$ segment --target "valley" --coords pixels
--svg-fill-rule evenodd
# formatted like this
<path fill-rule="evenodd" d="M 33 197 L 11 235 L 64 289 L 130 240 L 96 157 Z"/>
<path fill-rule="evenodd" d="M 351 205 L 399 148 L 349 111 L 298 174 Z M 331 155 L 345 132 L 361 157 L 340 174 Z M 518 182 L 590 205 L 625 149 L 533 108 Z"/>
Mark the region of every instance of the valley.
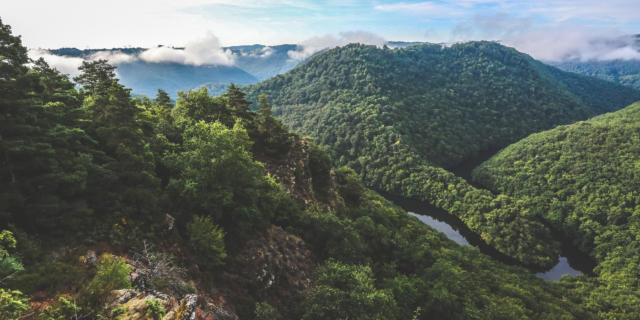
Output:
<path fill-rule="evenodd" d="M 296 44 L 222 46 L 213 34 L 181 46 L 33 50 L 26 47 L 22 37 L 0 19 L 0 319 L 31 320 L 225 320 L 514 319 L 639 320 L 640 309 L 640 91 L 633 81 L 635 60 L 579 61 L 546 64 L 499 41 L 467 41 L 434 44 L 421 41 L 389 41 L 362 31 L 315 37 Z M 64 62 L 77 67 L 70 75 L 61 71 Z M 389 11 L 391 7 L 380 5 L 375 10 Z"/>

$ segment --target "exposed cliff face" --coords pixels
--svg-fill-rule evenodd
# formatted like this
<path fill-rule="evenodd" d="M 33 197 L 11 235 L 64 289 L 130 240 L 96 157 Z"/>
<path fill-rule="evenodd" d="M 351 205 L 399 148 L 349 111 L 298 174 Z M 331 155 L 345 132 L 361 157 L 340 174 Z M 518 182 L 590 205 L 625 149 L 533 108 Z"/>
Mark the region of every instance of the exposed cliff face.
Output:
<path fill-rule="evenodd" d="M 321 190 L 314 189 L 314 178 L 311 168 L 311 140 L 296 137 L 294 143 L 288 153 L 284 156 L 278 159 L 268 158 L 258 156 L 258 160 L 263 163 L 268 173 L 289 192 L 294 199 L 301 201 L 307 205 L 313 203 L 327 209 L 335 208 L 344 202 L 336 196 L 335 189 L 335 184 L 333 172 L 326 172 L 330 175 L 329 184 Z"/>
<path fill-rule="evenodd" d="M 224 286 L 233 290 L 231 300 L 236 301 L 241 300 L 249 295 L 258 301 L 266 302 L 273 306 L 278 306 L 278 312 L 283 319 L 290 319 L 299 307 L 305 293 L 312 286 L 312 275 L 315 268 L 314 260 L 311 253 L 307 248 L 302 239 L 285 231 L 281 228 L 273 226 L 264 234 L 252 240 L 248 241 L 244 249 L 232 258 L 228 263 L 227 271 L 224 276 L 225 282 Z"/>
<path fill-rule="evenodd" d="M 267 158 L 257 159 L 263 162 L 268 173 L 290 193 L 295 199 L 300 200 L 307 204 L 316 200 L 314 194 L 312 183 L 312 177 L 309 164 L 310 159 L 310 155 L 309 151 L 310 143 L 307 139 L 303 139 L 296 137 L 293 145 L 287 154 L 279 159 Z"/>

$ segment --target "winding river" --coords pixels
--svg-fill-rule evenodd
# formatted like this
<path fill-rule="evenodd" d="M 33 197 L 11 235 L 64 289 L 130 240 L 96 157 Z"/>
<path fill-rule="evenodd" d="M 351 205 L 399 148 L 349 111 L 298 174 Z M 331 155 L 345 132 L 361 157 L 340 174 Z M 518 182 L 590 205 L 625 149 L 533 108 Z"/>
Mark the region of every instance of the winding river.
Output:
<path fill-rule="evenodd" d="M 470 230 L 458 218 L 451 215 L 445 211 L 421 202 L 397 197 L 385 194 L 386 197 L 402 207 L 411 215 L 416 217 L 422 222 L 442 233 L 450 239 L 460 245 L 477 247 L 480 251 L 490 256 L 495 260 L 512 265 L 519 264 L 515 260 L 499 252 L 482 241 L 479 236 Z M 590 274 L 593 266 L 584 255 L 568 245 L 566 239 L 558 239 L 563 243 L 562 254 L 559 258 L 559 262 L 551 269 L 536 273 L 537 277 L 547 280 L 559 280 L 562 276 L 567 275 L 573 276 L 585 273 Z"/>

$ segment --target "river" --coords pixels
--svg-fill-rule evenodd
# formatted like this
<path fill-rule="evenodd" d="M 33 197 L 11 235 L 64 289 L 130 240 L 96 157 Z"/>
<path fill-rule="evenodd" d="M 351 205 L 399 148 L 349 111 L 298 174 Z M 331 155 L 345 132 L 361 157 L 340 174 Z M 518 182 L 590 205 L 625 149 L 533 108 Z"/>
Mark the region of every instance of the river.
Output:
<path fill-rule="evenodd" d="M 499 252 L 482 241 L 479 236 L 470 230 L 458 218 L 451 215 L 445 211 L 424 203 L 416 201 L 392 196 L 385 194 L 386 197 L 405 209 L 412 215 L 416 217 L 422 222 L 430 226 L 458 244 L 466 246 L 475 246 L 482 252 L 496 260 L 509 265 L 518 265 L 517 261 Z M 558 280 L 564 275 L 574 276 L 584 273 L 590 274 L 593 268 L 593 264 L 580 253 L 569 245 L 566 245 L 566 239 L 559 239 L 563 242 L 562 254 L 559 258 L 559 262 L 551 269 L 536 273 L 537 277 L 547 280 Z"/>

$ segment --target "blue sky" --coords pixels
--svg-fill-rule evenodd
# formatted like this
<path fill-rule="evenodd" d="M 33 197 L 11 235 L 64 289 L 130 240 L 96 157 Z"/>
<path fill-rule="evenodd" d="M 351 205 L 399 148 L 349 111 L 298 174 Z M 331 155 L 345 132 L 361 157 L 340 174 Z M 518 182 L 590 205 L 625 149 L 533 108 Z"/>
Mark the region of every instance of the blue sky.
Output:
<path fill-rule="evenodd" d="M 502 40 L 530 50 L 531 44 L 522 44 L 522 37 L 543 37 L 551 43 L 572 41 L 592 35 L 615 36 L 640 32 L 640 0 L 546 0 L 528 1 L 486 0 L 430 1 L 411 0 L 399 1 L 331 0 L 327 1 L 305 0 L 265 0 L 261 1 L 239 0 L 62 0 L 55 1 L 23 0 L 0 2 L 0 16 L 4 22 L 12 25 L 16 33 L 23 35 L 24 42 L 31 47 L 53 48 L 67 46 L 90 48 L 133 46 L 151 47 L 159 44 L 181 46 L 208 33 L 214 34 L 222 45 L 300 43 L 310 38 L 350 31 L 367 31 L 387 40 L 446 42 L 470 40 Z"/>

